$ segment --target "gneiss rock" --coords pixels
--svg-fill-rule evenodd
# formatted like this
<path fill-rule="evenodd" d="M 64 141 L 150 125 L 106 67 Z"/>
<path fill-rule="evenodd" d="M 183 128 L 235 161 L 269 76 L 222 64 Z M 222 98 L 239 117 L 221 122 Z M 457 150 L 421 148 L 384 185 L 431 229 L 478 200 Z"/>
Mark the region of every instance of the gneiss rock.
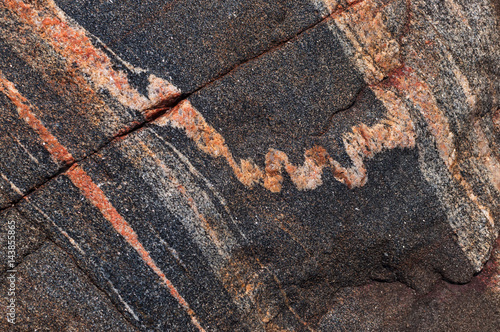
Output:
<path fill-rule="evenodd" d="M 53 331 L 62 330 L 85 331 L 137 331 L 113 306 L 111 302 L 75 265 L 67 254 L 55 245 L 47 242 L 35 253 L 27 257 L 25 261 L 17 266 L 16 313 L 16 324 L 12 325 L 3 318 L 0 324 L 1 331 Z M 3 283 L 0 290 L 2 294 L 6 294 L 7 284 Z M 6 305 L 6 298 L 2 297 L 1 304 L 3 310 Z"/>
<path fill-rule="evenodd" d="M 3 116 L 1 140 L 10 145 L 0 153 L 1 207 L 12 205 L 55 242 L 27 257 L 34 265 L 39 256 L 69 255 L 92 283 L 106 296 L 131 325 L 140 330 L 189 331 L 251 331 L 371 329 L 498 329 L 498 321 L 461 320 L 453 326 L 452 312 L 479 305 L 478 317 L 494 315 L 498 300 L 498 268 L 490 266 L 478 277 L 473 277 L 487 263 L 498 235 L 500 215 L 500 39 L 495 11 L 489 0 L 410 1 L 388 0 L 294 2 L 290 1 L 162 1 L 153 3 L 51 0 L 35 1 L 5 0 L 0 6 L 1 53 L 0 94 Z M 424 307 L 437 298 L 457 300 L 458 305 L 438 305 L 442 321 L 425 318 L 428 312 Z M 407 304 L 401 307 L 372 308 L 374 303 L 392 303 L 396 297 Z M 40 282 L 50 296 L 50 284 L 43 278 Z M 470 286 L 450 286 L 448 282 L 463 284 L 473 280 Z M 59 266 L 49 270 L 57 276 Z M 378 284 L 373 281 L 405 283 Z"/>
<path fill-rule="evenodd" d="M 18 200 L 62 169 L 98 150 L 115 136 L 122 134 L 139 125 L 155 114 L 151 107 L 170 102 L 179 95 L 179 91 L 169 83 L 139 68 L 125 65 L 119 59 L 108 56 L 108 49 L 99 49 L 82 28 L 67 21 L 62 12 L 51 2 L 28 4 L 16 1 L 5 1 L 0 8 L 0 48 L 2 56 L 0 67 L 0 90 L 2 141 L 0 180 L 0 208 L 7 206 L 10 202 Z M 146 89 L 140 91 L 128 82 L 127 72 L 141 72 L 148 84 Z M 114 69 L 120 63 L 125 71 Z"/>
<path fill-rule="evenodd" d="M 0 272 L 5 278 L 5 271 L 15 269 L 17 265 L 23 261 L 24 257 L 37 250 L 43 243 L 45 239 L 45 236 L 38 227 L 32 224 L 21 215 L 19 213 L 16 209 L 11 208 L 0 212 L 0 220 L 2 220 L 0 238 L 0 245 L 2 249 L 0 253 Z"/>

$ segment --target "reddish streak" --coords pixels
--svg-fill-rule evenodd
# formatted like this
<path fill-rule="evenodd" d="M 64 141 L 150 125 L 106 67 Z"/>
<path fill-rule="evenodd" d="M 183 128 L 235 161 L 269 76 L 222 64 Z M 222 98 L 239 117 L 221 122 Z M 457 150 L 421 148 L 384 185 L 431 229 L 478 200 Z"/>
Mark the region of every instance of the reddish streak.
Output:
<path fill-rule="evenodd" d="M 76 164 L 65 173 L 75 185 L 81 190 L 83 194 L 95 207 L 99 209 L 102 214 L 112 225 L 117 232 L 124 237 L 127 242 L 135 249 L 146 264 L 158 275 L 168 288 L 171 294 L 189 315 L 193 324 L 201 331 L 205 331 L 198 321 L 194 312 L 186 301 L 179 293 L 175 287 L 156 264 L 142 244 L 139 240 L 137 234 L 128 223 L 118 212 L 109 201 L 102 190 L 94 183 L 92 179 L 79 165 Z"/>
<path fill-rule="evenodd" d="M 169 83 L 161 79 L 150 76 L 150 84 L 148 88 L 148 96 L 144 96 L 129 84 L 126 73 L 113 69 L 111 59 L 102 51 L 94 46 L 83 28 L 65 21 L 64 14 L 51 0 L 41 11 L 20 0 L 3 0 L 3 5 L 18 16 L 21 22 L 30 25 L 33 30 L 53 47 L 55 51 L 65 58 L 70 69 L 76 63 L 83 72 L 87 73 L 96 86 L 106 88 L 112 96 L 126 106 L 139 110 L 150 108 L 162 100 L 171 100 L 177 98 L 180 94 L 179 90 Z"/>
<path fill-rule="evenodd" d="M 4 93 L 12 102 L 17 108 L 19 115 L 39 136 L 42 141 L 45 142 L 45 147 L 50 154 L 57 160 L 67 165 L 72 164 L 75 160 L 63 145 L 58 142 L 57 138 L 53 136 L 50 132 L 36 116 L 32 111 L 32 107 L 27 99 L 19 93 L 12 82 L 8 81 L 0 70 L 0 91 Z"/>

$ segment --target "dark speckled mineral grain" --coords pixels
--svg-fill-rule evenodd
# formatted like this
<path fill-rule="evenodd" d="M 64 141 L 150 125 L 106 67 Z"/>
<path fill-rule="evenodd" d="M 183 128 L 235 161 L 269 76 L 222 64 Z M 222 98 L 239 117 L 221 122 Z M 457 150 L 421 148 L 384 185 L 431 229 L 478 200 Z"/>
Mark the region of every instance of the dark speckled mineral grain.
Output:
<path fill-rule="evenodd" d="M 500 44 L 498 2 L 487 0 L 405 0 L 209 1 L 187 0 L 131 1 L 1 0 L 0 9 L 0 331 L 496 331 L 500 330 L 500 258 L 498 236 L 500 221 Z"/>

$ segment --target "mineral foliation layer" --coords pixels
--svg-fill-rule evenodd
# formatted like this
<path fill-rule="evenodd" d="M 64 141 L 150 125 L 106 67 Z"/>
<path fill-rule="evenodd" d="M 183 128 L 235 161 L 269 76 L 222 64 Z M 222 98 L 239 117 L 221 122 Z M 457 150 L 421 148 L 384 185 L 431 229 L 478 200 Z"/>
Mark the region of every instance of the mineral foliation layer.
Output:
<path fill-rule="evenodd" d="M 500 5 L 495 0 L 210 0 L 0 0 L 0 247 L 1 331 L 500 331 L 500 107 Z"/>

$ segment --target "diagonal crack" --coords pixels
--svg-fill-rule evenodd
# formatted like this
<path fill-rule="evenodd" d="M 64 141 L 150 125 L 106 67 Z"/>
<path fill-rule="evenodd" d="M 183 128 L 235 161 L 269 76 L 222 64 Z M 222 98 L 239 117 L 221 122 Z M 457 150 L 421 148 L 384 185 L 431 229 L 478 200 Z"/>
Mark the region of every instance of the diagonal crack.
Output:
<path fill-rule="evenodd" d="M 100 146 L 99 148 L 92 152 L 79 159 L 75 159 L 75 160 L 65 165 L 60 167 L 59 170 L 39 184 L 26 191 L 24 195 L 17 199 L 12 201 L 9 205 L 1 209 L 0 208 L 0 212 L 16 206 L 20 202 L 44 186 L 49 182 L 60 175 L 64 173 L 74 165 L 83 161 L 90 158 L 104 149 L 116 141 L 123 138 L 128 135 L 140 130 L 148 124 L 154 121 L 166 113 L 166 112 L 172 108 L 167 106 L 163 106 L 159 108 L 151 109 L 151 114 L 148 119 L 132 126 L 128 130 L 124 132 L 120 132 L 109 140 L 109 141 Z"/>
<path fill-rule="evenodd" d="M 340 109 L 338 109 L 332 112 L 326 122 L 322 129 L 318 132 L 313 134 L 312 136 L 315 137 L 320 137 L 324 135 L 328 131 L 332 124 L 334 118 L 336 114 L 343 112 L 349 111 L 358 101 L 362 93 L 370 86 L 366 85 L 365 85 L 359 89 L 353 97 L 350 103 L 346 106 Z"/>
<path fill-rule="evenodd" d="M 24 195 L 17 199 L 12 201 L 9 205 L 1 209 L 0 212 L 15 206 L 20 202 L 55 178 L 64 173 L 72 166 L 89 158 L 107 147 L 117 140 L 125 137 L 135 132 L 140 130 L 163 115 L 169 110 L 199 91 L 234 72 L 240 67 L 265 55 L 279 49 L 289 42 L 294 41 L 304 34 L 321 24 L 329 20 L 334 16 L 345 11 L 345 10 L 362 2 L 365 0 L 359 0 L 343 8 L 339 7 L 334 11 L 320 20 L 310 25 L 286 39 L 274 45 L 270 48 L 254 56 L 237 63 L 233 67 L 213 78 L 196 89 L 191 92 L 181 94 L 177 99 L 161 101 L 154 107 L 144 110 L 143 113 L 148 113 L 147 118 L 143 121 L 130 127 L 114 136 L 107 142 L 102 145 L 97 149 L 89 154 L 81 158 L 63 166 L 56 172 L 41 183 L 28 190 Z M 348 109 L 353 106 L 364 88 L 362 88 L 357 93 L 351 104 L 345 108 L 333 112 L 323 130 L 314 136 L 321 136 L 326 132 L 335 114 Z"/>
<path fill-rule="evenodd" d="M 322 18 L 318 21 L 309 25 L 302 30 L 299 31 L 287 38 L 281 41 L 274 44 L 269 48 L 253 56 L 236 63 L 230 68 L 211 79 L 197 88 L 191 92 L 182 95 L 182 100 L 188 98 L 193 94 L 221 79 L 237 70 L 239 67 L 244 65 L 250 62 L 267 54 L 278 50 L 288 43 L 294 41 L 298 39 L 304 34 L 314 29 L 319 25 L 324 23 L 333 18 L 333 16 L 337 15 L 358 4 L 365 0 L 359 0 L 350 4 L 345 7 L 338 7 L 336 10 Z"/>

